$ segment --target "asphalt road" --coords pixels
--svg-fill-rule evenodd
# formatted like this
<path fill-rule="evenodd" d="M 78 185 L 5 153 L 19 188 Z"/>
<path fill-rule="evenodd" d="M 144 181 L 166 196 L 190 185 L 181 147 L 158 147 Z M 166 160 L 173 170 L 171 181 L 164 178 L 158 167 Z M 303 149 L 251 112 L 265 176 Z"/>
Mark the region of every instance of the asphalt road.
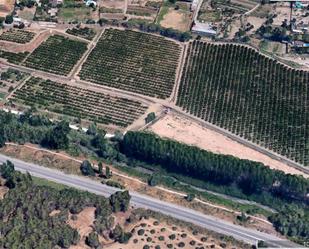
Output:
<path fill-rule="evenodd" d="M 185 221 L 195 224 L 210 230 L 234 237 L 234 238 L 254 245 L 259 239 L 267 242 L 274 247 L 295 248 L 299 246 L 289 241 L 278 238 L 272 235 L 232 224 L 227 222 L 201 213 L 193 210 L 169 203 L 144 195 L 139 194 L 135 192 L 130 192 L 132 197 L 131 204 L 136 207 L 140 207 L 150 209 L 173 217 Z M 101 184 L 85 177 L 81 177 L 74 175 L 69 175 L 57 170 L 52 169 L 15 159 L 0 154 L 0 163 L 9 160 L 15 164 L 15 169 L 24 172 L 28 172 L 32 175 L 38 177 L 79 189 L 107 197 L 111 194 L 118 190 L 118 189 Z"/>

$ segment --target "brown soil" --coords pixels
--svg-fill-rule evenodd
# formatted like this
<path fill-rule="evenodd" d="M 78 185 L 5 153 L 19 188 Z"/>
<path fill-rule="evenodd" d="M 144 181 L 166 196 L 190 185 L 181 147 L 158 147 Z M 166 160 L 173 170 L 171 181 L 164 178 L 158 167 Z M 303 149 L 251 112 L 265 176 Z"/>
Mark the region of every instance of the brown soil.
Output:
<path fill-rule="evenodd" d="M 91 232 L 93 231 L 93 226 L 92 228 L 95 218 L 95 208 L 93 207 L 87 207 L 77 215 L 77 219 L 75 220 L 72 219 L 72 215 L 70 215 L 68 222 L 68 223 L 72 228 L 77 229 L 78 232 L 80 236 L 80 242 L 75 246 L 71 246 L 70 249 L 74 249 L 89 248 L 85 243 L 86 236 Z"/>
<path fill-rule="evenodd" d="M 243 159 L 247 159 L 263 163 L 271 168 L 280 170 L 286 173 L 302 175 L 308 178 L 308 175 L 283 163 L 282 163 L 245 146 L 234 141 L 224 136 L 190 121 L 190 120 L 178 116 L 173 114 L 169 114 L 150 127 L 153 132 L 163 137 L 169 138 L 188 144 L 196 146 L 215 153 L 231 155 Z"/>
<path fill-rule="evenodd" d="M 16 53 L 23 52 L 31 52 L 36 48 L 45 40 L 50 36 L 50 33 L 45 31 L 46 32 L 41 32 L 40 34 L 36 35 L 32 41 L 26 44 L 18 44 L 4 41 L 0 41 L 0 45 L 1 49 L 7 50 L 7 51 Z M 33 30 L 29 30 L 29 31 L 34 32 Z"/>
<path fill-rule="evenodd" d="M 14 8 L 15 0 L 0 0 L 0 17 L 5 17 L 12 12 Z"/>
<path fill-rule="evenodd" d="M 54 210 L 48 215 L 51 217 L 52 217 L 60 213 L 62 211 L 58 210 Z"/>
<path fill-rule="evenodd" d="M 178 248 L 179 243 L 183 243 L 185 244 L 184 248 L 189 249 L 193 249 L 197 246 L 205 246 L 203 247 L 208 248 L 207 246 L 215 245 L 215 248 L 219 249 L 222 248 L 233 248 L 232 244 L 223 245 L 223 242 L 210 236 L 205 236 L 205 234 L 201 234 L 193 235 L 192 232 L 185 228 L 176 226 L 172 224 L 168 224 L 164 222 L 159 222 L 152 218 L 140 221 L 136 224 L 134 229 L 132 238 L 129 240 L 128 244 L 115 243 L 109 246 L 105 246 L 104 248 L 113 249 L 142 249 L 145 245 L 149 245 L 153 249 L 157 244 L 162 248 L 167 248 L 167 244 L 171 244 L 174 246 L 171 248 Z M 142 229 L 144 230 L 144 234 L 138 236 L 138 231 Z M 170 239 L 169 236 L 175 235 L 175 239 Z M 203 238 L 207 237 L 207 241 L 202 242 Z M 190 242 L 195 244 L 190 246 Z"/>
<path fill-rule="evenodd" d="M 168 13 L 164 16 L 164 18 L 160 23 L 160 25 L 166 28 L 173 28 L 184 32 L 189 30 L 191 21 L 191 16 L 190 12 L 186 12 L 179 10 L 175 10 L 172 8 L 170 8 Z"/>
<path fill-rule="evenodd" d="M 3 199 L 4 195 L 8 192 L 9 189 L 8 188 L 4 186 L 0 186 L 0 200 Z"/>

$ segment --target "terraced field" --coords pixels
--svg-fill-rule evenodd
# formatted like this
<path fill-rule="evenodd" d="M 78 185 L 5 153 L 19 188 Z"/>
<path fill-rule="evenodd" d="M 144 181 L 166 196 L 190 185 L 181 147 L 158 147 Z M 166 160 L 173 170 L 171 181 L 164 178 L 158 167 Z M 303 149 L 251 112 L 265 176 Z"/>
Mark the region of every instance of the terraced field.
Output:
<path fill-rule="evenodd" d="M 309 73 L 304 71 L 294 70 L 260 54 L 253 49 L 238 45 L 217 45 L 194 41 L 190 43 L 188 54 L 178 94 L 177 105 L 181 107 L 188 112 L 209 122 L 226 129 L 233 133 L 252 141 L 301 163 L 305 165 L 309 164 Z"/>
<path fill-rule="evenodd" d="M 114 29 L 107 29 L 103 34 L 96 46 L 92 51 L 83 65 L 79 75 L 81 79 L 104 85 L 129 91 L 154 97 L 163 98 L 169 97 L 173 89 L 178 61 L 180 56 L 180 49 L 179 45 L 162 37 L 144 33 L 127 30 L 123 31 Z"/>
<path fill-rule="evenodd" d="M 14 94 L 12 100 L 15 102 L 30 106 L 34 105 L 42 109 L 46 109 L 52 112 L 77 117 L 99 123 L 124 127 L 128 126 L 137 118 L 145 113 L 147 107 L 139 102 L 123 98 L 119 98 L 108 95 L 85 89 L 55 82 L 48 80 L 44 80 L 40 78 L 32 77 L 19 89 Z"/>
<path fill-rule="evenodd" d="M 83 55 L 87 49 L 87 43 L 70 39 L 63 36 L 57 35 L 51 36 L 33 51 L 23 64 L 28 67 L 52 73 L 63 75 L 68 75 L 74 66 Z"/>

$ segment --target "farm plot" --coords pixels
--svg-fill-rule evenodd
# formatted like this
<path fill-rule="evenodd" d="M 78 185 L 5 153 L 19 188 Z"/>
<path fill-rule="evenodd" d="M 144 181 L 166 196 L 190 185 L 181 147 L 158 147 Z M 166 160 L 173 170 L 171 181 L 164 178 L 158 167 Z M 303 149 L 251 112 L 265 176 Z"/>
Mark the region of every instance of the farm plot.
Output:
<path fill-rule="evenodd" d="M 175 82 L 175 77 L 179 56 L 180 58 L 180 48 L 177 44 L 162 37 L 152 35 L 128 30 L 124 31 L 113 29 L 109 29 L 104 32 L 97 45 L 92 51 L 86 61 L 83 65 L 79 75 L 81 79 L 108 86 L 159 98 L 166 98 L 170 96 Z"/>
<path fill-rule="evenodd" d="M 90 41 L 95 37 L 96 33 L 93 29 L 86 27 L 83 28 L 79 27 L 80 28 L 77 27 L 70 29 L 69 28 L 66 32 L 66 33 L 79 37 L 83 38 Z"/>
<path fill-rule="evenodd" d="M 194 41 L 190 45 L 178 95 L 177 105 L 194 115 L 252 141 L 301 163 L 307 165 L 309 164 L 309 90 L 308 86 L 309 78 L 308 72 L 291 69 L 269 58 L 262 55 L 250 48 L 238 45 L 217 45 Z"/>
<path fill-rule="evenodd" d="M 9 63 L 18 64 L 20 64 L 26 57 L 29 53 L 30 52 L 27 52 L 15 53 L 2 50 L 0 50 L 0 58 L 6 59 Z"/>
<path fill-rule="evenodd" d="M 49 38 L 33 51 L 23 64 L 28 67 L 52 73 L 63 75 L 68 75 L 74 66 L 82 56 L 87 49 L 87 43 L 79 41 L 69 39 L 65 37 L 58 35 L 54 35 L 49 37 Z"/>
<path fill-rule="evenodd" d="M 0 36 L 0 40 L 1 40 L 18 43 L 23 44 L 30 42 L 33 39 L 35 35 L 35 33 L 24 30 L 16 29 L 10 29 L 7 31 L 3 32 Z"/>
<path fill-rule="evenodd" d="M 26 79 L 29 75 L 28 73 L 23 72 L 10 68 L 6 69 L 3 69 L 5 70 L 0 69 L 0 99 L 4 98 L 7 94 L 13 91 L 22 81 Z"/>
<path fill-rule="evenodd" d="M 23 86 L 14 93 L 12 100 L 29 106 L 35 105 L 39 108 L 46 109 L 52 112 L 80 118 L 107 125 L 114 125 L 122 127 L 126 127 L 141 115 L 145 113 L 147 107 L 138 102 L 123 98 L 119 98 L 89 90 L 77 87 L 59 83 L 48 80 L 44 80 L 40 78 L 31 77 Z"/>

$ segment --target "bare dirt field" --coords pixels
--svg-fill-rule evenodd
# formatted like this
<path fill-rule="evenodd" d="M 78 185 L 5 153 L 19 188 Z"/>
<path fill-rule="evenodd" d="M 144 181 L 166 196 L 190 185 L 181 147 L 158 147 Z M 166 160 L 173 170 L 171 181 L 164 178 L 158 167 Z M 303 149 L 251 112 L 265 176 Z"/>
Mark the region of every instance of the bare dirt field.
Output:
<path fill-rule="evenodd" d="M 0 0 L 0 17 L 5 17 L 12 12 L 14 7 L 15 1 L 16 0 Z"/>
<path fill-rule="evenodd" d="M 126 1 L 124 0 L 102 0 L 99 2 L 99 6 L 102 7 L 110 8 L 115 9 L 125 9 L 126 5 Z"/>
<path fill-rule="evenodd" d="M 308 177 L 308 175 L 281 162 L 272 159 L 256 151 L 238 143 L 220 134 L 205 128 L 182 117 L 177 116 L 173 114 L 168 114 L 149 128 L 152 131 L 160 136 L 169 138 L 188 144 L 196 146 L 215 153 L 231 155 L 243 159 L 247 159 L 263 163 L 273 169 L 277 169 L 285 172 L 286 173 L 304 175 L 302 176 Z"/>
<path fill-rule="evenodd" d="M 175 10 L 172 8 L 170 8 L 168 12 L 164 17 L 164 18 L 160 23 L 160 25 L 166 28 L 173 28 L 184 32 L 189 30 L 191 22 L 191 13 L 189 12 L 184 11 L 180 10 Z"/>
<path fill-rule="evenodd" d="M 4 186 L 0 186 L 0 200 L 3 199 L 4 195 L 8 192 L 9 189 L 8 188 Z"/>
<path fill-rule="evenodd" d="M 68 223 L 72 228 L 77 229 L 81 239 L 80 239 L 79 243 L 75 246 L 71 246 L 70 249 L 82 249 L 89 248 L 85 243 L 86 235 L 87 237 L 89 233 L 93 231 L 93 225 L 95 218 L 95 207 L 87 207 L 82 211 L 78 214 L 75 220 L 72 219 L 72 215 L 70 215 L 70 217 L 68 221 Z"/>

